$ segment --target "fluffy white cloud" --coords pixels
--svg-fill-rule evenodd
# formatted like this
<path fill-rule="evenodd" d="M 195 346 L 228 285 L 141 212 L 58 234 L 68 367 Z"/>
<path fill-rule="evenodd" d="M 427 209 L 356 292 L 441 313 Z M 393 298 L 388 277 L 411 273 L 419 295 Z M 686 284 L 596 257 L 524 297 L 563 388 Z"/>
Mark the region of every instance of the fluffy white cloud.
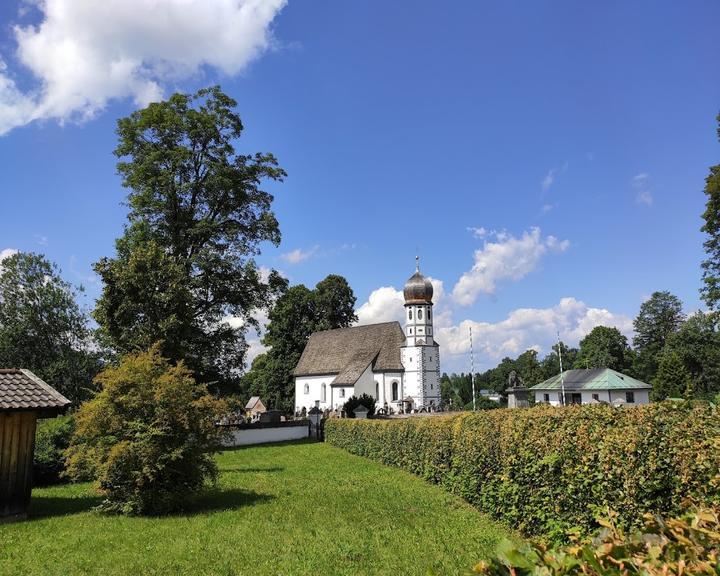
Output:
<path fill-rule="evenodd" d="M 544 256 L 549 253 L 565 251 L 569 246 L 569 240 L 559 240 L 553 236 L 542 236 L 540 229 L 535 227 L 518 237 L 505 232 L 494 233 L 495 241 L 485 241 L 483 248 L 474 251 L 474 264 L 471 270 L 463 274 L 453 289 L 452 298 L 459 304 L 465 306 L 471 305 L 480 293 L 494 294 L 497 283 L 502 280 L 519 280 L 535 270 Z"/>
<path fill-rule="evenodd" d="M 307 260 L 313 257 L 317 254 L 319 250 L 319 246 L 314 246 L 306 250 L 304 250 L 299 248 L 286 253 L 280 255 L 281 259 L 290 264 L 297 264 Z"/>
<path fill-rule="evenodd" d="M 10 257 L 19 252 L 18 250 L 10 248 L 7 248 L 0 251 L 0 262 L 6 258 Z"/>
<path fill-rule="evenodd" d="M 356 311 L 358 318 L 358 325 L 395 321 L 404 322 L 404 299 L 402 291 L 390 286 L 375 289 L 370 295 L 367 302 L 363 303 Z M 443 281 L 432 278 L 429 278 L 433 286 L 435 315 L 434 325 L 442 325 L 447 322 L 449 311 L 445 306 L 445 297 Z"/>
<path fill-rule="evenodd" d="M 441 346 L 444 370 L 451 369 L 465 369 L 464 363 L 470 348 L 469 330 L 472 326 L 474 352 L 479 363 L 494 366 L 504 355 L 514 357 L 529 349 L 534 349 L 540 352 L 547 352 L 556 341 L 558 332 L 565 343 L 574 346 L 596 326 L 600 325 L 617 327 L 621 332 L 628 336 L 632 335 L 632 320 L 624 315 L 615 314 L 606 309 L 590 307 L 585 303 L 574 298 L 562 298 L 557 305 L 550 308 L 521 308 L 510 312 L 507 318 L 495 323 L 480 322 L 469 320 L 465 320 L 457 324 L 436 329 L 436 339 Z"/>
<path fill-rule="evenodd" d="M 205 66 L 213 67 L 228 75 L 236 75 L 272 44 L 270 24 L 288 0 L 98 0 L 33 0 L 41 15 L 39 25 L 13 26 L 16 45 L 15 59 L 35 82 L 35 89 L 25 91 L 19 88 L 5 61 L 0 59 L 0 134 L 37 119 L 81 120 L 93 117 L 112 99 L 131 97 L 139 106 L 161 98 L 165 84 L 201 73 Z"/>
<path fill-rule="evenodd" d="M 547 174 L 542 181 L 541 185 L 543 191 L 547 191 L 552 185 L 554 183 L 556 171 L 555 169 L 550 169 Z"/>
<path fill-rule="evenodd" d="M 635 197 L 636 202 L 648 206 L 652 206 L 654 199 L 650 187 L 649 174 L 645 173 L 639 173 L 632 178 L 632 186 L 635 191 L 636 196 Z"/>

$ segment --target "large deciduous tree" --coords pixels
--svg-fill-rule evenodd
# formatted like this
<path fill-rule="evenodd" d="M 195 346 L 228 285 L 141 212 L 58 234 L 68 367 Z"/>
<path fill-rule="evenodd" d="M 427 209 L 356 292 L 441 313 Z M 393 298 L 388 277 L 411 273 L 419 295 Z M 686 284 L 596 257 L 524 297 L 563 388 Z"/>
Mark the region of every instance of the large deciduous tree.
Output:
<path fill-rule="evenodd" d="M 292 373 L 298 362 L 309 337 L 313 332 L 351 326 L 357 319 L 354 309 L 356 298 L 345 278 L 337 275 L 329 275 L 311 290 L 303 285 L 292 286 L 278 297 L 268 314 L 268 324 L 262 343 L 270 349 L 256 358 L 250 371 L 243 377 L 248 393 L 261 396 L 278 408 L 290 411 L 293 407 L 294 386 Z"/>
<path fill-rule="evenodd" d="M 579 352 L 573 368 L 610 368 L 621 372 L 629 370 L 632 364 L 633 354 L 624 335 L 616 327 L 596 326 L 591 332 L 580 341 Z"/>
<path fill-rule="evenodd" d="M 182 358 L 202 383 L 216 382 L 220 388 L 235 381 L 246 351 L 244 328 L 255 323 L 252 312 L 268 305 L 276 288 L 284 284 L 274 271 L 265 282 L 254 261 L 262 242 L 280 243 L 279 225 L 271 209 L 273 196 L 262 188 L 267 181 L 282 180 L 285 175 L 272 154 L 238 154 L 233 146 L 244 130 L 240 118 L 234 110 L 236 102 L 215 86 L 190 95 L 176 93 L 166 101 L 152 104 L 117 122 L 119 169 L 123 185 L 130 189 L 127 199 L 129 213 L 123 236 L 116 241 L 116 257 L 102 259 L 94 266 L 105 286 L 94 313 L 104 340 L 119 353 L 143 350 L 161 341 L 161 354 L 175 362 Z M 231 317 L 241 321 L 228 322 Z"/>
<path fill-rule="evenodd" d="M 720 164 L 710 167 L 710 174 L 706 177 L 705 193 L 707 197 L 706 208 L 703 214 L 704 224 L 701 229 L 708 236 L 704 244 L 707 258 L 702 262 L 703 274 L 703 286 L 701 290 L 702 297 L 712 311 L 720 309 Z M 720 138 L 720 127 L 718 127 L 718 135 Z M 716 118 L 720 124 L 720 115 Z"/>
<path fill-rule="evenodd" d="M 29 369 L 53 386 L 77 405 L 91 394 L 92 380 L 101 367 L 100 358 L 93 343 L 87 315 L 80 307 L 77 300 L 79 290 L 62 279 L 59 269 L 42 255 L 31 253 L 17 253 L 0 261 L 0 367 L 19 367 Z"/>
<path fill-rule="evenodd" d="M 653 293 L 650 298 L 641 305 L 639 312 L 633 323 L 635 333 L 633 344 L 637 355 L 635 365 L 635 371 L 638 377 L 649 382 L 653 379 L 658 368 L 659 358 L 670 335 L 678 331 L 684 320 L 682 309 L 682 304 L 678 297 L 667 291 Z"/>

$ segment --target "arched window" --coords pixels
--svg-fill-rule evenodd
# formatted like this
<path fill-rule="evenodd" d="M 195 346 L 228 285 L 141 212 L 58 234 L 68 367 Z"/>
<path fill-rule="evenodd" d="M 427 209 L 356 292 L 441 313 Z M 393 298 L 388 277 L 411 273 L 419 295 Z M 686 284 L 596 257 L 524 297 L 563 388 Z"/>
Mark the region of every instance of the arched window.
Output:
<path fill-rule="evenodd" d="M 339 395 L 340 398 L 344 398 L 345 396 L 345 389 L 341 387 Z"/>
<path fill-rule="evenodd" d="M 304 394 L 309 394 L 309 385 L 310 384 L 306 383 L 304 385 Z"/>
<path fill-rule="evenodd" d="M 431 309 L 432 308 L 428 307 L 427 312 L 427 319 L 430 320 L 431 320 Z"/>
<path fill-rule="evenodd" d="M 322 402 L 326 402 L 326 385 L 324 382 L 321 387 L 321 398 Z"/>
<path fill-rule="evenodd" d="M 392 400 L 394 401 L 398 400 L 398 382 L 393 380 L 392 385 Z"/>
<path fill-rule="evenodd" d="M 408 319 L 411 320 L 412 320 L 412 309 L 408 309 Z"/>
<path fill-rule="evenodd" d="M 422 320 L 422 308 L 418 308 L 417 313 L 418 320 Z"/>
<path fill-rule="evenodd" d="M 377 402 L 379 399 L 379 383 L 377 382 L 375 382 L 375 398 Z"/>

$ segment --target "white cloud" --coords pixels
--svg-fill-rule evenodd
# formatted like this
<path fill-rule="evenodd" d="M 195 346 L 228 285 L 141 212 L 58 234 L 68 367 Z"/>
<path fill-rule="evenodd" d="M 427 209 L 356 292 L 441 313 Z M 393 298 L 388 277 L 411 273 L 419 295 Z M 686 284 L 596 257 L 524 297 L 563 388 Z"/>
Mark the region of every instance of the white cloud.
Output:
<path fill-rule="evenodd" d="M 632 333 L 632 320 L 626 316 L 613 313 L 607 309 L 590 307 L 583 302 L 568 296 L 551 308 L 521 308 L 514 310 L 503 320 L 493 323 L 464 320 L 458 324 L 445 327 L 436 328 L 436 339 L 440 345 L 443 362 L 443 370 L 462 370 L 467 368 L 464 363 L 470 349 L 469 336 L 469 327 L 473 332 L 473 346 L 478 362 L 484 366 L 492 367 L 504 356 L 514 357 L 529 349 L 534 349 L 541 353 L 547 353 L 556 341 L 558 331 L 564 343 L 574 346 L 596 326 L 600 325 L 617 327 L 621 332 L 630 337 Z"/>
<path fill-rule="evenodd" d="M 47 246 L 48 244 L 48 237 L 43 235 L 36 234 L 34 237 L 37 244 L 41 246 Z"/>
<path fill-rule="evenodd" d="M 402 290 L 398 290 L 391 286 L 385 286 L 374 290 L 370 295 L 367 302 L 363 303 L 356 311 L 358 318 L 357 324 L 361 325 L 393 321 L 404 322 L 404 299 Z M 450 318 L 450 310 L 445 306 L 446 302 L 443 281 L 429 277 L 434 291 L 433 299 L 435 312 L 434 321 L 435 326 L 447 324 Z"/>
<path fill-rule="evenodd" d="M 307 250 L 303 250 L 299 248 L 287 253 L 281 254 L 280 258 L 290 264 L 297 264 L 307 260 L 311 258 L 317 254 L 320 246 L 313 246 Z"/>
<path fill-rule="evenodd" d="M 8 258 L 19 252 L 17 249 L 7 248 L 0 251 L 0 262 L 7 258 Z"/>
<path fill-rule="evenodd" d="M 564 252 L 569 246 L 569 240 L 559 240 L 553 236 L 543 237 L 539 228 L 535 227 L 517 237 L 506 232 L 494 233 L 495 241 L 485 241 L 483 248 L 476 250 L 474 256 L 474 264 L 471 270 L 462 275 L 453 290 L 452 296 L 457 303 L 464 306 L 471 305 L 480 293 L 494 294 L 497 283 L 502 280 L 520 280 L 538 267 L 539 263 L 546 254 L 553 252 Z"/>
<path fill-rule="evenodd" d="M 489 231 L 483 227 L 467 227 L 467 230 L 472 233 L 475 238 L 479 238 L 481 239 L 485 237 L 490 233 L 492 233 L 493 232 Z"/>
<path fill-rule="evenodd" d="M 652 206 L 654 200 L 650 186 L 649 174 L 645 173 L 639 173 L 632 178 L 632 186 L 635 191 L 636 196 L 635 197 L 636 202 L 648 206 Z"/>
<path fill-rule="evenodd" d="M 547 191 L 551 187 L 555 180 L 556 169 L 550 169 L 542 181 L 541 185 L 543 191 Z"/>
<path fill-rule="evenodd" d="M 14 25 L 13 30 L 16 47 L 14 59 L 19 65 L 17 72 L 28 73 L 35 84 L 33 89 L 21 90 L 4 60 L 0 59 L 0 134 L 38 119 L 85 120 L 93 117 L 112 99 L 132 98 L 139 106 L 161 98 L 166 85 L 200 74 L 207 65 L 229 75 L 237 74 L 272 45 L 271 23 L 288 0 L 102 0 L 32 0 L 42 16 L 39 25 Z"/>

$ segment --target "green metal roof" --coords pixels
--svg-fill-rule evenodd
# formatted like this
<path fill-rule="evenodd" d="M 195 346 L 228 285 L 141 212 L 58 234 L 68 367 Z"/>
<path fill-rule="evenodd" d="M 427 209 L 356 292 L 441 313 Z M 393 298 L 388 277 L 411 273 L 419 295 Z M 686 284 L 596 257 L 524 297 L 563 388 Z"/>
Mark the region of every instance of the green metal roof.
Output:
<path fill-rule="evenodd" d="M 651 389 L 651 385 L 608 368 L 584 369 L 567 370 L 562 373 L 563 386 L 567 390 L 618 390 Z M 561 390 L 561 375 L 558 374 L 530 388 L 530 390 Z"/>

